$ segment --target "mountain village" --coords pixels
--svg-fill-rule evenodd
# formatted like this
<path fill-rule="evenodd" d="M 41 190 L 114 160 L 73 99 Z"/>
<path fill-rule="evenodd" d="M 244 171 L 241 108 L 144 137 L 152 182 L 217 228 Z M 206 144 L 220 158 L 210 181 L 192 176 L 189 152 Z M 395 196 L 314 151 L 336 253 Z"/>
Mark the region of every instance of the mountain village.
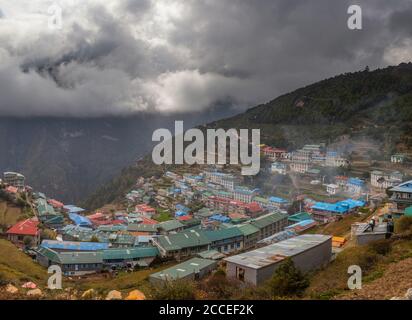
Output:
<path fill-rule="evenodd" d="M 300 189 L 295 187 L 293 193 L 285 194 L 274 189 L 273 195 L 247 180 L 232 168 L 218 165 L 171 171 L 166 169 L 161 177 L 139 178 L 133 187 L 118 204 L 106 206 L 98 210 L 90 211 L 73 204 L 65 204 L 25 185 L 25 176 L 16 172 L 5 172 L 1 181 L 1 198 L 24 203 L 31 213 L 13 225 L 4 226 L 2 236 L 22 250 L 40 265 L 46 268 L 58 264 L 64 276 L 73 279 L 145 269 L 167 262 L 171 267 L 149 274 L 148 281 L 155 286 L 178 279 L 201 280 L 219 269 L 223 269 L 227 278 L 257 287 L 266 281 L 286 258 L 290 258 L 299 270 L 307 272 L 323 268 L 335 259 L 348 243 L 356 246 L 391 237 L 395 220 L 403 216 L 412 216 L 412 181 L 408 181 L 407 156 L 395 153 L 388 162 L 390 170 L 370 170 L 368 176 L 350 176 L 351 159 L 348 154 L 327 148 L 325 144 L 305 145 L 300 149 L 292 151 L 265 145 L 260 145 L 262 157 L 266 165 L 260 174 L 265 179 L 291 176 L 295 185 L 304 186 Z M 352 223 L 349 234 L 343 235 L 325 234 L 319 231 L 322 226 L 338 222 L 348 216 L 364 217 L 361 222 Z"/>

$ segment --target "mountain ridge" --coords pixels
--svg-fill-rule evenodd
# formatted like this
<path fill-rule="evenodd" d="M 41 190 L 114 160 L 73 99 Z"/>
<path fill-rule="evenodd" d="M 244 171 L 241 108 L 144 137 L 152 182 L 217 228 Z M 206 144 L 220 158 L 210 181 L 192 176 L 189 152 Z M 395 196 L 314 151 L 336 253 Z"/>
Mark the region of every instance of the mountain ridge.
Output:
<path fill-rule="evenodd" d="M 372 71 L 366 70 L 352 73 L 347 73 L 326 79 L 282 95 L 266 103 L 250 108 L 246 112 L 200 126 L 200 128 L 221 128 L 225 129 L 234 128 L 261 129 L 261 142 L 280 147 L 297 148 L 307 143 L 313 143 L 321 141 L 332 143 L 339 137 L 359 138 L 360 137 L 370 139 L 379 143 L 385 155 L 402 148 L 407 151 L 412 148 L 412 137 L 408 134 L 412 132 L 412 63 L 402 63 L 402 64 Z M 138 176 L 160 175 L 164 169 L 155 166 L 151 163 L 151 159 L 148 155 L 135 165 L 123 169 L 121 174 L 95 192 L 84 204 L 92 208 L 96 208 L 105 204 L 105 198 L 108 202 L 119 200 L 124 192 L 131 188 Z"/>

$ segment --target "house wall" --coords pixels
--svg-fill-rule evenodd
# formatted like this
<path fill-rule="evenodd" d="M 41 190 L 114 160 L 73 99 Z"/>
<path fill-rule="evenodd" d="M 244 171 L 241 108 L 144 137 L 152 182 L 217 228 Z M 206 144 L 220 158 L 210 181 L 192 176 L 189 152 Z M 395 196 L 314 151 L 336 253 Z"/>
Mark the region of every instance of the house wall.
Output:
<path fill-rule="evenodd" d="M 233 238 L 217 241 L 211 244 L 211 249 L 215 249 L 223 253 L 231 253 L 242 250 L 244 246 L 243 241 L 243 236 L 239 237 Z"/>
<path fill-rule="evenodd" d="M 259 232 L 257 232 L 248 236 L 244 237 L 244 248 L 248 249 L 249 248 L 254 247 L 259 239 Z"/>
<path fill-rule="evenodd" d="M 330 261 L 332 250 L 332 242 L 331 239 L 317 246 L 291 257 L 297 268 L 304 272 L 306 272 L 320 267 Z M 259 285 L 270 278 L 283 260 L 259 269 L 255 269 L 240 265 L 227 261 L 226 268 L 226 273 L 228 278 L 237 278 L 237 268 L 243 268 L 245 272 L 244 282 L 255 285 Z"/>
<path fill-rule="evenodd" d="M 64 275 L 69 275 L 67 276 L 73 275 L 80 276 L 99 272 L 103 269 L 103 265 L 101 263 L 97 263 L 95 264 L 91 263 L 89 264 L 65 264 L 61 265 L 62 270 Z"/>
<path fill-rule="evenodd" d="M 13 234 L 8 234 L 7 237 L 9 241 L 15 244 L 20 246 L 24 245 L 24 238 L 27 237 L 31 238 L 32 240 L 32 246 L 35 247 L 40 243 L 40 235 L 36 236 L 23 235 Z"/>
<path fill-rule="evenodd" d="M 385 233 L 366 233 L 362 234 L 356 235 L 356 241 L 358 245 L 363 245 L 369 243 L 373 241 L 382 240 L 380 239 L 385 239 L 386 235 Z"/>

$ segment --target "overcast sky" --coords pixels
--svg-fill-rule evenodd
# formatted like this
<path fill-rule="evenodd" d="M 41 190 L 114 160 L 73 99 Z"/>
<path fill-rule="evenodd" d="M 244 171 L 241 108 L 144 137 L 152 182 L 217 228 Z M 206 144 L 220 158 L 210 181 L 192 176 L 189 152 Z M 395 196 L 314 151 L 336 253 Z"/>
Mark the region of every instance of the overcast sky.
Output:
<path fill-rule="evenodd" d="M 412 60 L 412 0 L 335 0 L 104 0 L 65 0 L 55 1 L 62 9 L 62 29 L 50 28 L 48 24 L 50 17 L 48 10 L 54 1 L 38 0 L 0 0 L 0 116 L 91 116 L 122 115 L 143 110 L 153 112 L 184 112 L 204 109 L 217 104 L 226 105 L 231 104 L 243 108 L 265 102 L 299 87 L 340 73 L 364 69 L 366 65 L 375 68 Z M 349 30 L 347 26 L 349 4 L 360 4 L 363 10 L 363 30 Z"/>

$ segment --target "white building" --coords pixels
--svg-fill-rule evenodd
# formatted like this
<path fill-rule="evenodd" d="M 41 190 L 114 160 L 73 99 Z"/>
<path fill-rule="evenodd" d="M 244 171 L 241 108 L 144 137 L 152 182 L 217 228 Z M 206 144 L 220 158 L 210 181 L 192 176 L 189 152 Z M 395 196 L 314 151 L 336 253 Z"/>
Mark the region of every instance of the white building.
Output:
<path fill-rule="evenodd" d="M 226 276 L 230 279 L 236 279 L 243 282 L 254 285 L 259 285 L 272 277 L 274 272 L 287 257 L 291 258 L 297 268 L 303 272 L 308 272 L 315 269 L 320 268 L 330 262 L 332 254 L 332 237 L 327 235 L 308 234 L 294 237 L 261 248 L 225 258 L 226 266 Z"/>
<path fill-rule="evenodd" d="M 21 174 L 16 172 L 4 172 L 3 176 L 4 178 L 4 183 L 8 184 L 17 188 L 24 188 L 25 184 L 25 179 L 24 175 Z"/>
<path fill-rule="evenodd" d="M 205 181 L 208 182 L 214 183 L 220 185 L 229 190 L 234 190 L 235 186 L 235 178 L 233 175 L 219 172 L 214 172 L 206 171 L 205 174 Z"/>
<path fill-rule="evenodd" d="M 336 152 L 327 152 L 326 155 L 325 162 L 325 166 L 332 167 L 346 167 L 349 163 L 350 162 L 346 159 L 342 157 Z"/>
<path fill-rule="evenodd" d="M 293 172 L 302 173 L 302 174 L 307 172 L 308 171 L 310 167 L 309 162 L 301 161 L 294 161 L 290 163 L 290 170 Z"/>
<path fill-rule="evenodd" d="M 287 173 L 287 165 L 283 163 L 279 162 L 273 162 L 271 166 L 271 171 L 272 173 L 276 173 L 284 175 Z"/>
<path fill-rule="evenodd" d="M 338 193 L 339 191 L 339 186 L 335 184 L 327 184 L 326 187 L 327 193 L 331 195 L 334 195 Z"/>
<path fill-rule="evenodd" d="M 375 170 L 371 172 L 371 184 L 372 186 L 377 188 L 386 189 L 390 187 L 392 187 L 402 182 L 403 175 L 399 172 L 397 171 L 390 173 Z"/>
<path fill-rule="evenodd" d="M 257 192 L 256 188 L 255 190 L 251 190 L 246 188 L 239 187 L 235 189 L 233 193 L 234 200 L 242 201 L 243 202 L 247 203 L 251 203 L 254 196 L 256 196 L 258 192 Z"/>
<path fill-rule="evenodd" d="M 401 154 L 395 154 L 391 156 L 391 162 L 394 163 L 403 163 L 405 160 L 405 155 Z"/>

